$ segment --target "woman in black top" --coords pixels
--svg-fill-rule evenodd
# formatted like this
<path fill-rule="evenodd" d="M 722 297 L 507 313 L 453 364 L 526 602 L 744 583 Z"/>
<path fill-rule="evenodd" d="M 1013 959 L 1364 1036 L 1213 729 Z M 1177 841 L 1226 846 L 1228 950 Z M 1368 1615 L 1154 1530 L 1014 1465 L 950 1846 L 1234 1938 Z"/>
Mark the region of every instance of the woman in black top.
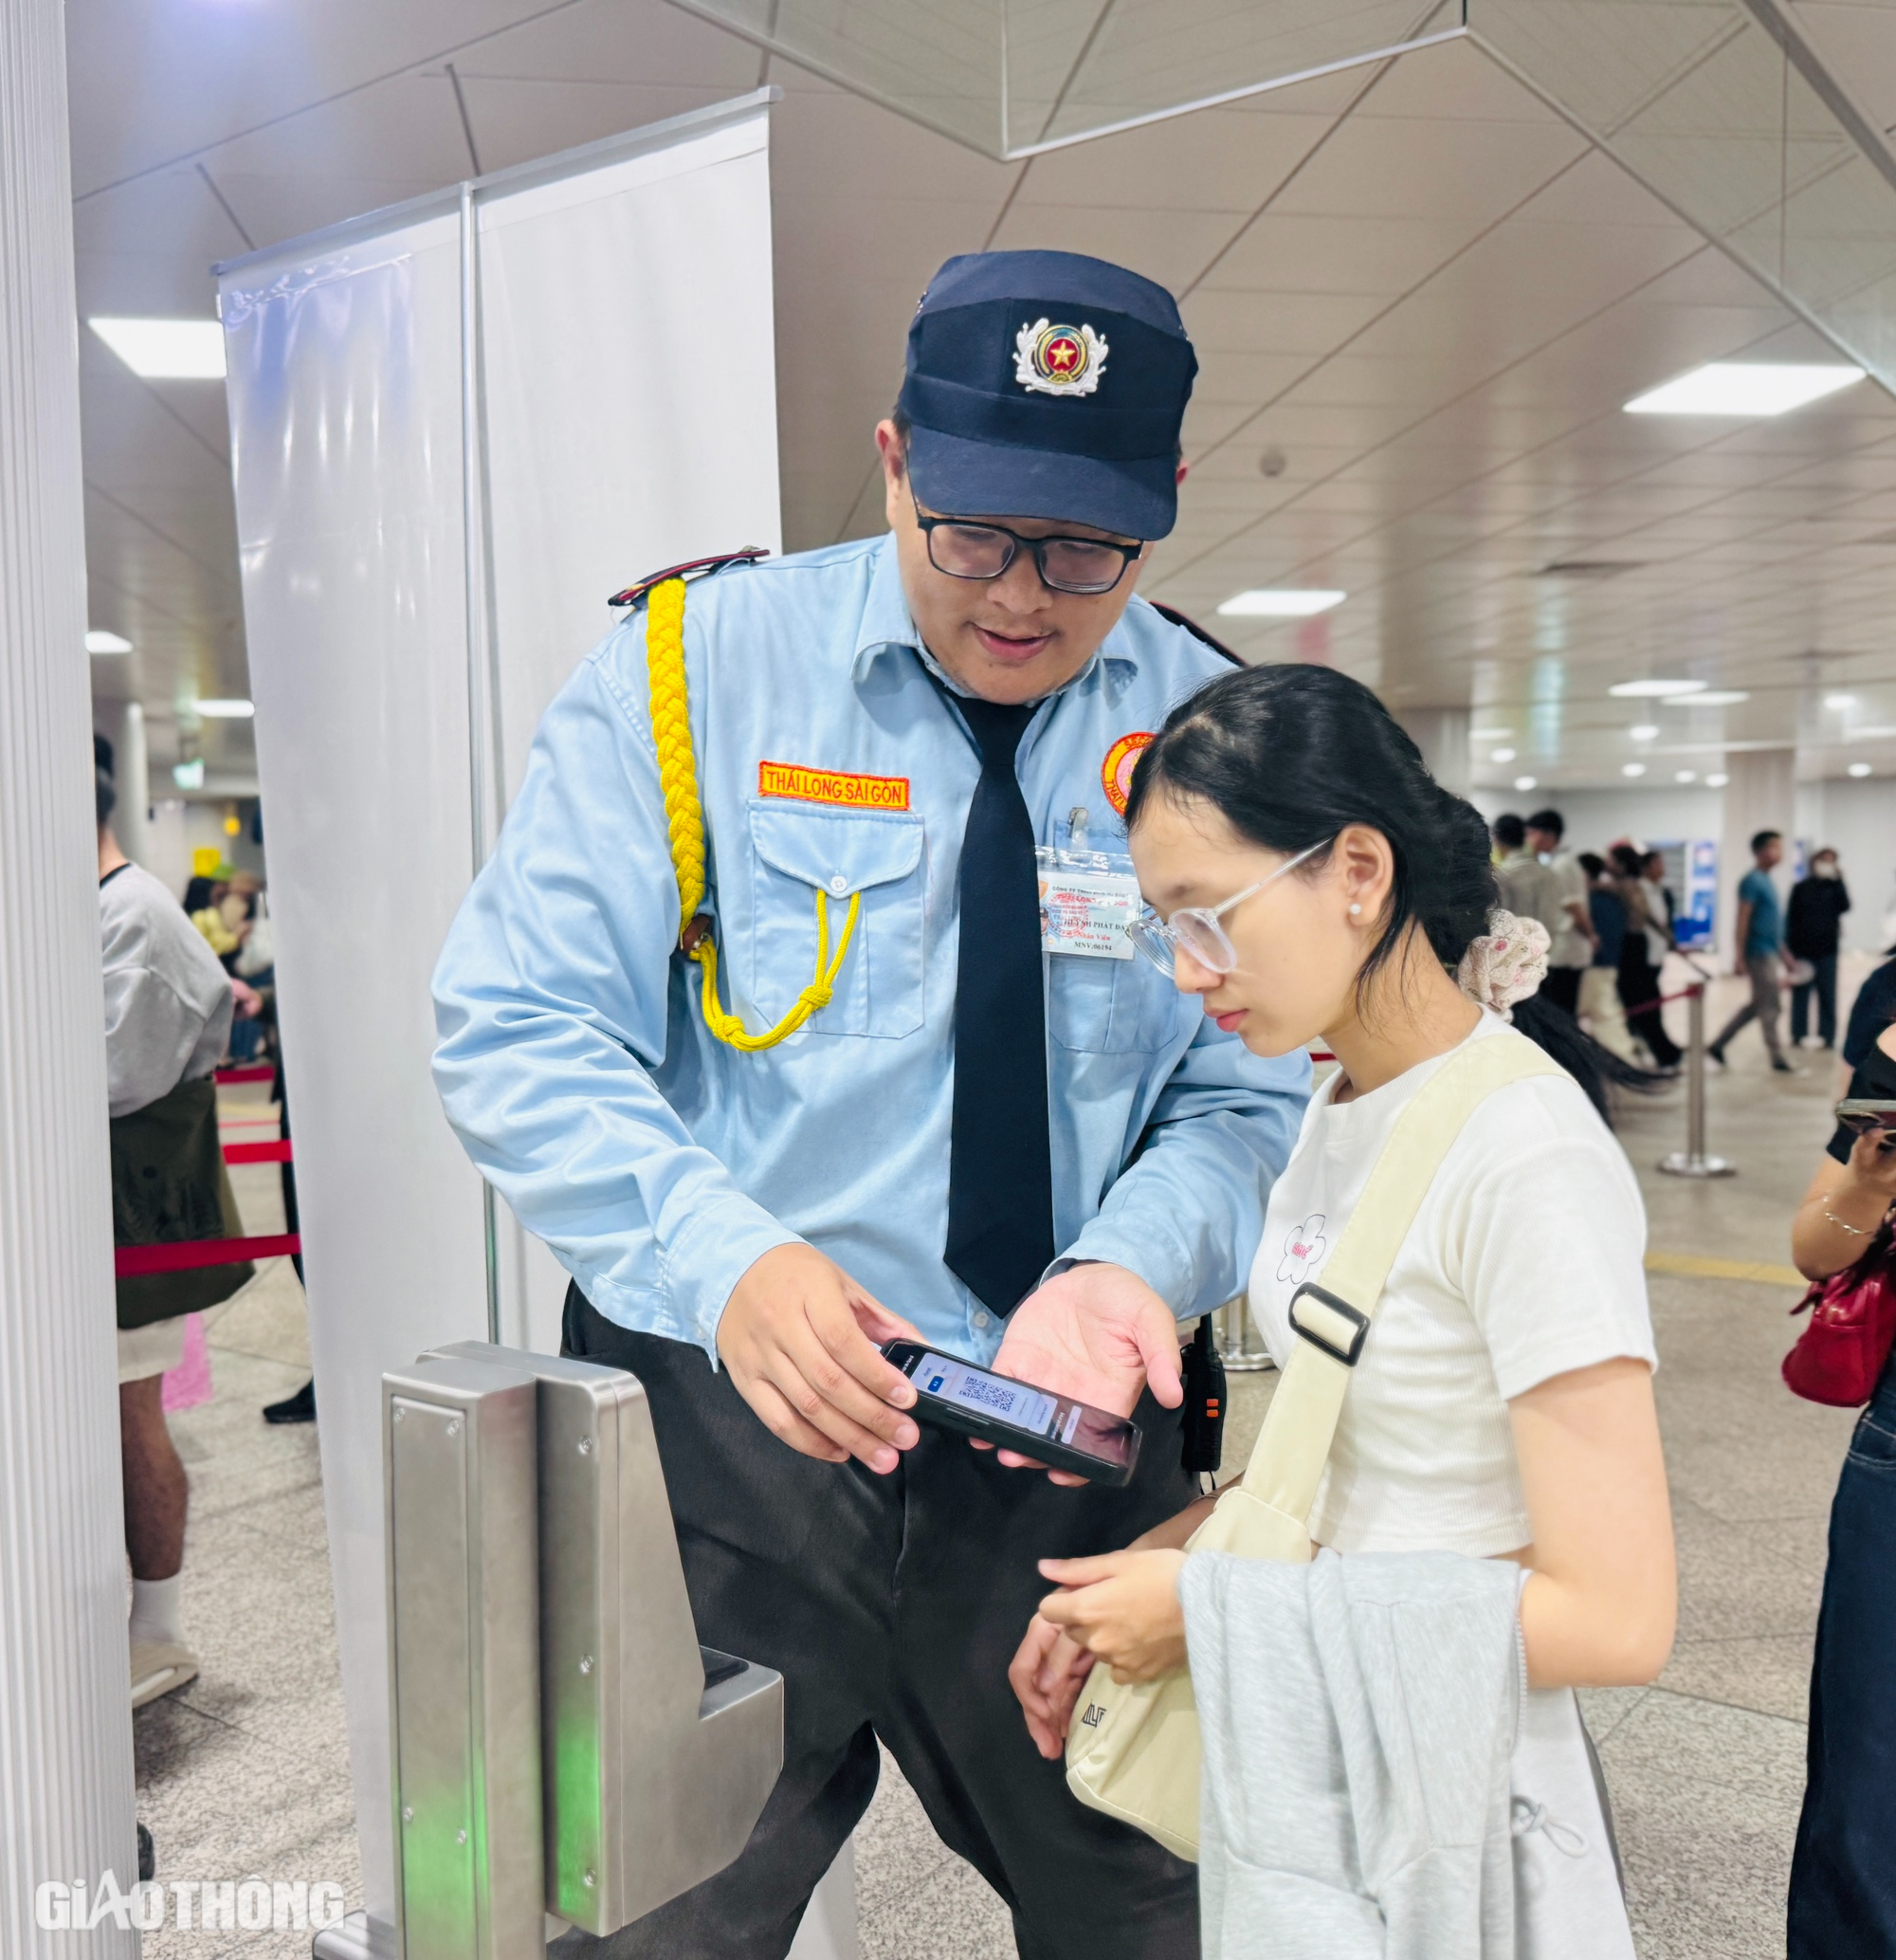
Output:
<path fill-rule="evenodd" d="M 1890 1664 L 1892 1628 L 1896 1628 L 1896 1367 L 1887 1366 L 1854 1433 L 1834 1500 L 1811 1692 L 1807 1786 L 1792 1870 L 1789 1903 L 1789 1960 L 1890 1960 L 1896 1951 L 1896 1706 Z M 1896 1128 L 1857 1135 L 1839 1123 L 1792 1229 L 1797 1268 L 1814 1280 L 1842 1272 L 1870 1250 L 1896 1201 Z M 1896 1101 L 1896 1023 L 1889 1023 L 1853 1073 L 1850 1097 Z"/>
<path fill-rule="evenodd" d="M 1836 975 L 1842 916 L 1851 908 L 1835 851 L 1827 847 L 1812 854 L 1809 874 L 1792 888 L 1786 916 L 1785 945 L 1794 959 L 1811 963 L 1814 971 L 1813 980 L 1792 988 L 1791 1035 L 1794 1045 L 1801 1045 L 1806 1037 L 1812 994 L 1815 993 L 1818 1011 L 1818 1032 L 1823 1048 L 1834 1048 L 1836 1034 Z"/>

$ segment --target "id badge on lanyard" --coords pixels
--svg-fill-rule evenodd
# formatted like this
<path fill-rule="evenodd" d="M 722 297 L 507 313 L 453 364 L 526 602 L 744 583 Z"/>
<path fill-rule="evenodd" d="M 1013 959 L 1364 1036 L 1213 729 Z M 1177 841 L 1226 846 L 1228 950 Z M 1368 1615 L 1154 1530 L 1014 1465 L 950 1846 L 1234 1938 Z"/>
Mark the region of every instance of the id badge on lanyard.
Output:
<path fill-rule="evenodd" d="M 1131 960 L 1135 952 L 1128 931 L 1139 913 L 1140 898 L 1131 858 L 1122 852 L 1091 849 L 1085 809 L 1078 808 L 1055 826 L 1056 843 L 1036 849 L 1043 952 L 1101 959 Z"/>

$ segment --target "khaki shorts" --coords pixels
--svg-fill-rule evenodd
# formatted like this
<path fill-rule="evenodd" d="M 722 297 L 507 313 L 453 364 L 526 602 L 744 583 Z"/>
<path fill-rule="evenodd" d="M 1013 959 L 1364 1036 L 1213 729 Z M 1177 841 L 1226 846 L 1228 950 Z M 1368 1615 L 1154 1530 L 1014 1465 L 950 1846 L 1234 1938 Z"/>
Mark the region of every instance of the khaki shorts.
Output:
<path fill-rule="evenodd" d="M 188 1313 L 117 1332 L 118 1382 L 122 1384 L 173 1370 L 182 1365 Z M 225 1303 L 199 1310 L 207 1331 L 224 1315 Z"/>

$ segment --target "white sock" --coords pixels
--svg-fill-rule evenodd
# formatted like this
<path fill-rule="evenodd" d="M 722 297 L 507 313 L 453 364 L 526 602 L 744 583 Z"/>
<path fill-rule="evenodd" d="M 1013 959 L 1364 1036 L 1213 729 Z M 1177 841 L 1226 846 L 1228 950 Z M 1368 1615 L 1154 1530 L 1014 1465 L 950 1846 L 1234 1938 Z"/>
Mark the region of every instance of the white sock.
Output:
<path fill-rule="evenodd" d="M 129 1635 L 134 1641 L 181 1645 L 184 1641 L 180 1620 L 182 1573 L 161 1581 L 141 1581 L 134 1578 Z"/>

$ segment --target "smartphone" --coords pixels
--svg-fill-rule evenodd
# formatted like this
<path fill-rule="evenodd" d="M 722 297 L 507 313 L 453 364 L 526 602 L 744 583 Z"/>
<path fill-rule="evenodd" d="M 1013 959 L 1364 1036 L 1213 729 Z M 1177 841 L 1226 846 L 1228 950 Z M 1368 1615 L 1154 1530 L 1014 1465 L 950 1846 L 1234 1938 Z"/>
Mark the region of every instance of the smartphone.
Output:
<path fill-rule="evenodd" d="M 1844 1100 L 1837 1105 L 1835 1112 L 1838 1121 L 1853 1132 L 1861 1134 L 1876 1129 L 1896 1130 L 1896 1100 L 1878 1098 Z M 1882 1147 L 1886 1149 L 1896 1147 L 1896 1139 L 1886 1138 Z"/>
<path fill-rule="evenodd" d="M 919 1397 L 912 1412 L 919 1420 L 1029 1456 L 1047 1466 L 1114 1487 L 1129 1483 L 1139 1454 L 1141 1431 L 1128 1420 L 999 1374 L 914 1342 L 900 1340 L 885 1344 L 880 1351 L 913 1382 Z"/>

